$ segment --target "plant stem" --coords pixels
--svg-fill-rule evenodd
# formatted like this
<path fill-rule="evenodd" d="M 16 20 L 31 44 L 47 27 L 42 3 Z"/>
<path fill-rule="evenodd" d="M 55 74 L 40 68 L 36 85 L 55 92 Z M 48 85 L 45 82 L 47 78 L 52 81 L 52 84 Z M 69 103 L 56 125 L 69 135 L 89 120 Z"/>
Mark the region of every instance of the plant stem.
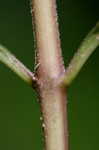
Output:
<path fill-rule="evenodd" d="M 35 30 L 37 46 L 37 62 L 40 64 L 37 70 L 37 77 L 39 81 L 38 86 L 40 94 L 41 107 L 43 116 L 43 122 L 46 150 L 68 150 L 68 144 L 67 123 L 67 116 L 66 97 L 66 93 L 64 88 L 59 86 L 58 82 L 57 82 L 59 78 L 64 72 L 65 71 L 61 54 L 61 50 L 59 36 L 58 25 L 57 20 L 56 5 L 56 1 L 54 0 L 42 0 L 44 1 L 38 0 L 32 0 L 32 17 L 33 15 L 32 21 L 35 25 Z"/>
<path fill-rule="evenodd" d="M 64 88 L 58 87 L 52 87 L 54 86 L 47 88 L 47 91 L 46 89 L 42 89 L 41 92 L 41 105 L 43 117 L 43 123 L 42 125 L 44 129 L 45 143 L 46 150 L 68 150 L 68 133 L 67 128 L 68 130 L 67 123 L 67 114 L 66 105 L 67 101 L 66 96 L 66 92 Z M 47 86 L 49 84 L 48 82 Z"/>
<path fill-rule="evenodd" d="M 47 76 L 51 76 L 54 78 L 59 75 L 61 74 L 59 73 L 64 71 L 63 62 L 61 55 L 60 41 L 59 36 L 58 27 L 57 18 L 56 9 L 56 5 L 55 0 L 42 0 L 44 1 L 38 0 L 32 0 L 32 8 L 33 6 L 32 14 L 33 18 L 32 22 L 33 22 L 35 26 L 35 30 L 37 46 L 37 60 L 40 65 L 40 67 L 42 71 L 38 71 L 41 72 L 41 73 L 46 71 Z M 50 60 L 50 64 L 49 62 Z"/>
<path fill-rule="evenodd" d="M 37 80 L 35 79 L 37 78 L 35 78 L 33 73 L 30 71 L 29 70 L 29 69 L 24 66 L 16 57 L 7 50 L 4 46 L 0 45 L 0 61 L 6 65 L 7 66 L 13 71 L 20 77 L 21 77 L 21 79 L 28 83 L 30 85 L 32 85 L 32 82 Z"/>
<path fill-rule="evenodd" d="M 94 27 L 91 31 L 86 37 L 82 43 L 78 50 L 74 55 L 74 56 L 71 61 L 69 65 L 66 70 L 65 76 L 63 77 L 62 77 L 61 81 L 63 81 L 63 83 L 67 86 L 69 86 L 74 79 L 77 75 L 81 69 L 82 67 L 85 63 L 94 50 L 99 46 L 99 22 L 97 25 L 96 23 L 95 29 Z"/>

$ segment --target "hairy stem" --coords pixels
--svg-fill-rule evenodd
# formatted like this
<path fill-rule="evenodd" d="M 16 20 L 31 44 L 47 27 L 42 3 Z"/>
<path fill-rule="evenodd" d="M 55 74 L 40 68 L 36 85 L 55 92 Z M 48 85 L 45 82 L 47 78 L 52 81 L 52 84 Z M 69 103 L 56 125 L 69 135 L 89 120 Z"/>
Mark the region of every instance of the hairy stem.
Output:
<path fill-rule="evenodd" d="M 44 88 L 41 92 L 41 105 L 43 116 L 43 123 L 42 125 L 44 129 L 45 141 L 45 149 L 48 150 L 68 150 L 68 133 L 67 128 L 68 130 L 67 123 L 67 113 L 66 106 L 67 101 L 66 96 L 66 90 L 63 88 L 59 87 L 55 87 L 52 86 L 45 89 Z M 46 84 L 49 85 L 49 84 L 50 83 Z"/>
<path fill-rule="evenodd" d="M 4 46 L 0 45 L 0 61 L 6 65 L 7 66 L 13 71 L 26 82 L 30 85 L 32 85 L 32 82 L 36 80 L 36 78 L 35 78 L 33 73 L 29 71 L 29 69 L 24 66 L 16 57 L 7 50 Z"/>
<path fill-rule="evenodd" d="M 60 73 L 64 72 L 63 61 L 61 55 L 60 41 L 59 36 L 58 27 L 57 18 L 56 9 L 56 5 L 55 0 L 42 0 L 44 1 L 38 0 L 32 0 L 32 5 L 33 11 L 32 9 L 33 17 L 33 22 L 35 26 L 36 39 L 37 45 L 37 60 L 40 65 L 39 74 L 45 73 L 48 77 L 50 76 L 53 78 L 55 78 L 60 75 Z"/>
<path fill-rule="evenodd" d="M 82 43 L 78 50 L 74 55 L 74 56 L 71 61 L 69 65 L 66 70 L 65 76 L 62 78 L 63 82 L 66 86 L 70 85 L 71 83 L 77 75 L 81 69 L 82 67 L 85 63 L 89 57 L 93 52 L 99 45 L 99 22 L 97 25 L 96 23 L 95 29 L 94 27 L 91 31 L 86 37 Z"/>
<path fill-rule="evenodd" d="M 67 125 L 67 108 L 65 102 L 66 104 L 66 94 L 64 89 L 57 84 L 58 79 L 63 73 L 64 75 L 64 67 L 62 58 L 61 53 L 60 41 L 59 36 L 58 25 L 57 20 L 56 5 L 56 1 L 54 0 L 32 0 L 32 17 L 33 15 L 32 21 L 35 25 L 35 30 L 37 46 L 37 62 L 40 64 L 37 70 L 37 76 L 39 80 L 38 86 L 40 94 L 41 107 L 43 116 L 43 121 L 44 121 L 43 125 L 44 129 L 45 143 L 46 150 L 68 150 L 68 146 Z"/>

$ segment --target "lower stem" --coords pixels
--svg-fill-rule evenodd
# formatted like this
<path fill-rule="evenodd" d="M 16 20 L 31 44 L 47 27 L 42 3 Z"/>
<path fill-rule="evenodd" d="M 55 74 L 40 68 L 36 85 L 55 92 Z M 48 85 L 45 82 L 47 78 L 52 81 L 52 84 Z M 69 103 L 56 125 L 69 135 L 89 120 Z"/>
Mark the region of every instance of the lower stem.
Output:
<path fill-rule="evenodd" d="M 47 90 L 49 91 L 45 91 L 41 92 L 41 97 L 42 97 L 41 101 L 41 105 L 43 117 L 43 125 L 42 125 L 44 129 L 45 143 L 45 149 L 48 150 L 68 150 L 68 139 L 67 122 L 67 115 L 66 98 L 66 93 L 64 89 L 58 87 L 58 88 Z"/>

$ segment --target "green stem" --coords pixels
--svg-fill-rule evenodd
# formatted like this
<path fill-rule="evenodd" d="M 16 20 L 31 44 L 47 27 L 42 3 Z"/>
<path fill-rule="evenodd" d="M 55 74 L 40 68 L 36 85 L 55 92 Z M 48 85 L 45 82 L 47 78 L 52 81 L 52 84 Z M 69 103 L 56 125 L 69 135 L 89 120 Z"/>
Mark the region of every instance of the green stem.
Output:
<path fill-rule="evenodd" d="M 82 67 L 85 63 L 94 50 L 99 46 L 99 22 L 91 31 L 86 37 L 82 43 L 78 50 L 75 54 L 66 70 L 65 76 L 62 79 L 62 80 L 66 86 L 70 85 L 71 83 L 77 75 L 81 69 Z"/>
<path fill-rule="evenodd" d="M 0 45 L 0 61 L 3 63 L 7 66 L 13 71 L 26 82 L 30 85 L 32 85 L 32 81 L 35 81 L 36 80 L 33 73 L 28 70 L 16 57 L 7 50 L 4 46 Z"/>

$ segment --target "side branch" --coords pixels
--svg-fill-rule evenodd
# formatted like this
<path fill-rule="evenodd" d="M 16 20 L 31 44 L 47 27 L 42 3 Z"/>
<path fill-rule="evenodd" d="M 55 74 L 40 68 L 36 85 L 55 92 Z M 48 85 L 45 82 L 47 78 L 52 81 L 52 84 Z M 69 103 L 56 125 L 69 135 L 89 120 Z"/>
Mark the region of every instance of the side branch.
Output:
<path fill-rule="evenodd" d="M 94 50 L 99 46 L 99 22 L 91 31 L 84 40 L 78 50 L 75 54 L 66 70 L 65 76 L 62 78 L 62 82 L 67 86 L 69 86 L 74 79 L 77 75 L 81 69 L 82 67 L 85 63 Z"/>
<path fill-rule="evenodd" d="M 0 45 L 0 61 L 3 63 L 7 66 L 20 77 L 22 78 L 20 79 L 22 79 L 30 85 L 32 85 L 32 82 L 36 80 L 36 78 L 35 78 L 33 73 L 30 71 L 29 70 L 29 69 L 24 66 L 16 57 L 7 50 L 4 46 Z"/>

